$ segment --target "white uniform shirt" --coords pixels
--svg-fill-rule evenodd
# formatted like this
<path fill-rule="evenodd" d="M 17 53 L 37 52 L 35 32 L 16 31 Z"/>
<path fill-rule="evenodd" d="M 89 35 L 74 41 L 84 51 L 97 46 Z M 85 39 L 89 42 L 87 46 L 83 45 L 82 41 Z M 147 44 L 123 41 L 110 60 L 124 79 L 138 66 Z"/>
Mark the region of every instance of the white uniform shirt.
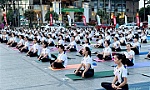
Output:
<path fill-rule="evenodd" d="M 17 43 L 19 44 L 23 44 L 24 46 L 24 40 L 22 39 Z"/>
<path fill-rule="evenodd" d="M 64 45 L 64 41 L 63 40 L 59 40 L 58 43 L 60 45 Z"/>
<path fill-rule="evenodd" d="M 32 46 L 33 50 L 33 52 L 34 52 L 39 49 L 39 45 L 37 43 Z"/>
<path fill-rule="evenodd" d="M 60 54 L 59 54 L 57 58 L 59 60 L 60 60 L 64 61 L 63 66 L 66 67 L 68 62 L 67 56 L 65 52 L 64 52 Z"/>
<path fill-rule="evenodd" d="M 91 65 L 91 69 L 93 69 L 92 59 L 88 54 L 88 56 L 83 58 L 81 62 L 83 64 L 85 64 L 86 68 L 89 63 Z"/>
<path fill-rule="evenodd" d="M 127 77 L 127 70 L 125 66 L 123 64 L 120 68 L 116 67 L 114 69 L 114 75 L 117 76 L 119 84 L 120 83 L 122 83 L 124 79 L 122 78 Z"/>
<path fill-rule="evenodd" d="M 112 52 L 112 51 L 110 47 L 105 47 L 103 50 L 104 53 L 110 53 L 111 56 Z"/>
<path fill-rule="evenodd" d="M 101 38 L 98 42 L 98 44 L 103 44 L 104 42 L 103 38 L 102 40 Z"/>
<path fill-rule="evenodd" d="M 113 43 L 113 46 L 117 48 L 121 47 L 120 46 L 119 47 L 120 43 L 121 42 L 117 41 Z"/>
<path fill-rule="evenodd" d="M 133 60 L 133 64 L 135 61 L 135 52 L 132 50 L 131 49 L 128 53 L 128 51 L 124 52 L 124 53 L 127 59 L 128 58 L 129 60 Z M 133 59 L 129 59 L 130 56 L 133 56 Z"/>
<path fill-rule="evenodd" d="M 74 46 L 76 50 L 78 50 L 77 43 L 75 41 L 72 41 L 72 43 L 71 41 L 69 45 L 71 46 Z"/>
<path fill-rule="evenodd" d="M 51 58 L 51 54 L 49 49 L 47 48 L 43 48 L 41 54 L 45 54 L 43 55 L 48 54 L 48 57 Z"/>
<path fill-rule="evenodd" d="M 29 50 L 29 45 L 30 45 L 28 41 L 25 42 L 25 48 L 26 46 Z"/>

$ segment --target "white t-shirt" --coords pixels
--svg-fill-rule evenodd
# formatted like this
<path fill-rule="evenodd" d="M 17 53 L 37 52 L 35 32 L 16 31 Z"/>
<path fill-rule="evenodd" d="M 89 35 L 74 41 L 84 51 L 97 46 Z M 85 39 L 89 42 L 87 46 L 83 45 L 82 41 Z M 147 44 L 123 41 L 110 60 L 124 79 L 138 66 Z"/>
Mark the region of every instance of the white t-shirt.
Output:
<path fill-rule="evenodd" d="M 24 40 L 22 39 L 17 43 L 20 44 L 24 44 Z"/>
<path fill-rule="evenodd" d="M 42 37 L 41 40 L 42 41 L 47 41 L 46 37 Z"/>
<path fill-rule="evenodd" d="M 103 44 L 104 42 L 103 38 L 102 40 L 101 38 L 98 42 L 98 44 Z"/>
<path fill-rule="evenodd" d="M 49 49 L 47 48 L 43 48 L 41 54 L 45 54 L 43 55 L 48 54 L 48 57 L 51 58 L 51 54 Z"/>
<path fill-rule="evenodd" d="M 124 52 L 124 53 L 127 59 L 128 58 L 129 60 L 133 60 L 133 64 L 135 61 L 135 52 L 132 50 L 131 49 L 128 53 L 128 51 Z M 133 59 L 129 59 L 130 56 L 133 56 Z"/>
<path fill-rule="evenodd" d="M 121 42 L 117 41 L 113 43 L 113 46 L 117 48 L 121 47 L 120 46 L 119 47 L 120 43 Z"/>
<path fill-rule="evenodd" d="M 84 47 L 82 48 L 89 47 L 91 50 L 91 48 L 90 44 L 84 43 L 86 44 L 81 45 Z"/>
<path fill-rule="evenodd" d="M 121 37 L 119 38 L 121 42 L 125 41 L 126 43 L 125 37 Z"/>
<path fill-rule="evenodd" d="M 64 45 L 64 41 L 63 40 L 59 40 L 58 43 L 60 45 Z"/>
<path fill-rule="evenodd" d="M 86 68 L 89 63 L 91 65 L 91 69 L 93 69 L 92 58 L 88 55 L 86 58 L 85 55 L 81 62 L 83 64 L 85 64 Z"/>
<path fill-rule="evenodd" d="M 77 43 L 75 41 L 71 41 L 73 42 L 70 42 L 69 46 L 74 46 L 76 50 L 78 50 Z"/>
<path fill-rule="evenodd" d="M 76 41 L 80 41 L 80 37 L 78 36 L 76 36 L 75 39 Z"/>
<path fill-rule="evenodd" d="M 25 48 L 26 46 L 29 50 L 29 42 L 27 40 L 25 43 Z"/>
<path fill-rule="evenodd" d="M 54 40 L 51 38 L 49 38 L 48 41 L 48 43 L 52 43 L 53 42 L 54 44 Z"/>
<path fill-rule="evenodd" d="M 17 38 L 15 37 L 14 36 L 12 40 L 15 42 L 17 42 Z"/>
<path fill-rule="evenodd" d="M 111 36 L 109 35 L 104 38 L 107 40 L 111 40 Z"/>
<path fill-rule="evenodd" d="M 33 52 L 34 52 L 39 49 L 39 45 L 37 43 L 32 46 L 33 50 Z"/>
<path fill-rule="evenodd" d="M 134 42 L 136 43 L 132 43 L 133 48 L 134 46 L 138 46 L 139 50 L 140 48 L 140 43 L 138 42 Z"/>
<path fill-rule="evenodd" d="M 114 75 L 117 76 L 119 84 L 120 83 L 122 83 L 125 76 L 126 78 L 127 76 L 127 70 L 125 66 L 123 64 L 120 68 L 116 67 L 114 69 Z"/>
<path fill-rule="evenodd" d="M 59 54 L 57 58 L 59 60 L 60 60 L 64 61 L 63 66 L 66 67 L 68 62 L 67 56 L 66 53 L 62 52 L 64 53 Z"/>
<path fill-rule="evenodd" d="M 105 47 L 103 50 L 104 53 L 110 53 L 111 56 L 112 52 L 112 51 L 110 47 Z"/>

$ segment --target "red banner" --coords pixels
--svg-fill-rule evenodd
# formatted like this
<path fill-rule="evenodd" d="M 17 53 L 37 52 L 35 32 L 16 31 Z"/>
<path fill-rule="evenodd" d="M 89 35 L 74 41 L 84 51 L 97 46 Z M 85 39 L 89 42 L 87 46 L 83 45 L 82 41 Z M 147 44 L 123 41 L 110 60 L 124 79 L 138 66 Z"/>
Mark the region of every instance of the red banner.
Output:
<path fill-rule="evenodd" d="M 140 16 L 136 15 L 137 26 L 140 26 L 140 22 L 139 17 Z"/>
<path fill-rule="evenodd" d="M 52 14 L 50 14 L 50 25 L 51 27 L 53 23 Z"/>
<path fill-rule="evenodd" d="M 84 16 L 82 16 L 83 22 L 85 26 L 86 24 L 86 17 Z"/>
<path fill-rule="evenodd" d="M 5 13 L 3 13 L 5 23 L 7 24 L 5 25 L 9 25 L 7 23 L 7 18 Z"/>
<path fill-rule="evenodd" d="M 113 16 L 114 26 L 116 26 L 116 18 L 117 17 Z"/>

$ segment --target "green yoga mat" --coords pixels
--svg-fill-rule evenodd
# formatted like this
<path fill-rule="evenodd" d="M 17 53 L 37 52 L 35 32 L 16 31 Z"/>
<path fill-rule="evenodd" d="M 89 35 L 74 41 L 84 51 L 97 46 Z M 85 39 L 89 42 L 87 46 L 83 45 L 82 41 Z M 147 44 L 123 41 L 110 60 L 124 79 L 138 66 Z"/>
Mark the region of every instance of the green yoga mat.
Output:
<path fill-rule="evenodd" d="M 93 77 L 91 78 L 98 78 L 109 77 L 114 76 L 113 71 L 112 69 L 111 71 L 107 71 L 95 72 Z M 81 77 L 82 76 L 77 76 L 74 74 L 66 74 L 65 76 L 73 80 L 81 80 L 86 79 Z"/>

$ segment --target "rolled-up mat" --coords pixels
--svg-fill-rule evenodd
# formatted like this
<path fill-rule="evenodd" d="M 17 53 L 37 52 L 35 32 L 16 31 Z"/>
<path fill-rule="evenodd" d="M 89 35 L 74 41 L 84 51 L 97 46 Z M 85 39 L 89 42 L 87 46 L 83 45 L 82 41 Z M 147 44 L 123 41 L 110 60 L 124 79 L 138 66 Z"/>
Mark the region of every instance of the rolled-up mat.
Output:
<path fill-rule="evenodd" d="M 142 73 L 142 75 L 150 78 L 150 73 Z"/>
<path fill-rule="evenodd" d="M 113 70 L 109 71 L 107 71 L 95 72 L 93 77 L 90 78 L 101 78 L 114 76 Z M 87 78 L 82 78 L 81 76 L 77 76 L 74 74 L 66 74 L 65 76 L 73 80 L 82 80 Z"/>
<path fill-rule="evenodd" d="M 134 66 L 130 66 L 127 68 L 139 68 L 146 67 L 150 67 L 150 62 L 138 62 L 140 63 L 135 63 Z"/>

